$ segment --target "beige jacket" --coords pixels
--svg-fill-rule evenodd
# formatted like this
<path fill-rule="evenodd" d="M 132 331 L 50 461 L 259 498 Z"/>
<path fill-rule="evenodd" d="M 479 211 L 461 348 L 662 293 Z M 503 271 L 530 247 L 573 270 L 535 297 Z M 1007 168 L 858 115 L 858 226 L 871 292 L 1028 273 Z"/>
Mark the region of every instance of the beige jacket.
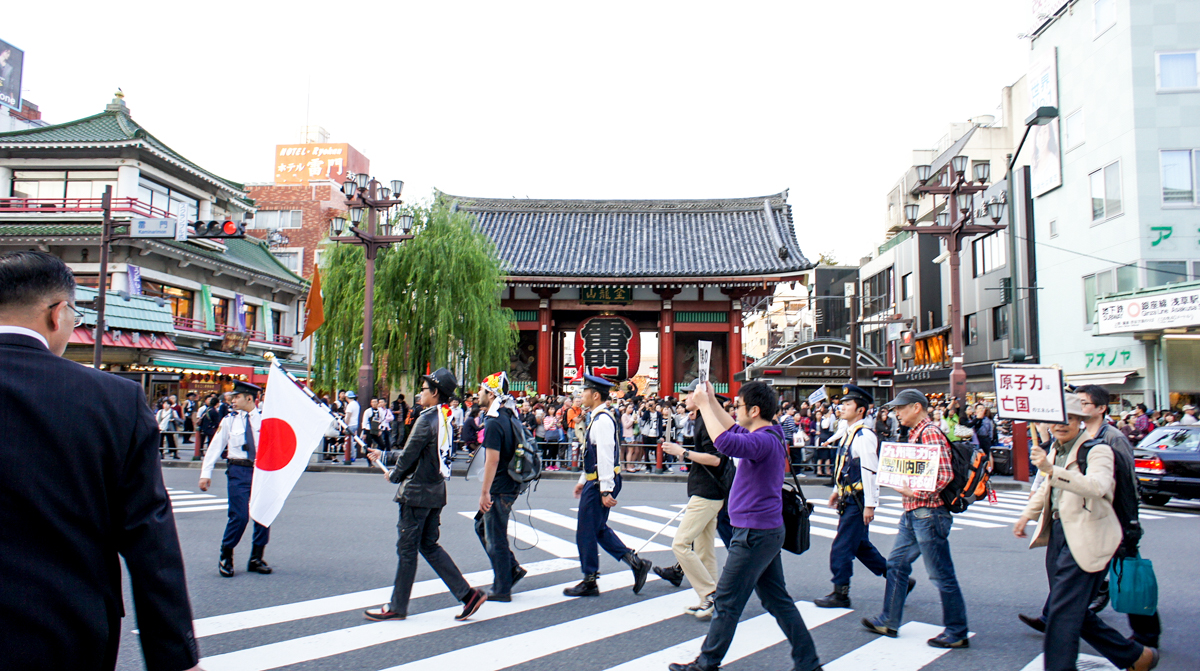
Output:
<path fill-rule="evenodd" d="M 1027 518 L 1040 520 L 1038 529 L 1030 544 L 1030 548 L 1048 546 L 1052 521 L 1051 516 L 1050 490 L 1053 486 L 1062 490 L 1059 505 L 1060 518 L 1067 544 L 1075 561 L 1084 571 L 1094 573 L 1105 569 L 1122 540 L 1122 530 L 1112 505 L 1115 488 L 1113 454 L 1110 447 L 1100 442 L 1093 446 L 1087 454 L 1087 475 L 1081 474 L 1076 459 L 1077 450 L 1086 441 L 1082 435 L 1071 448 L 1065 467 L 1054 466 L 1053 471 L 1029 501 L 1023 513 Z M 1053 464 L 1058 449 L 1063 447 L 1056 442 L 1048 453 L 1049 460 Z"/>

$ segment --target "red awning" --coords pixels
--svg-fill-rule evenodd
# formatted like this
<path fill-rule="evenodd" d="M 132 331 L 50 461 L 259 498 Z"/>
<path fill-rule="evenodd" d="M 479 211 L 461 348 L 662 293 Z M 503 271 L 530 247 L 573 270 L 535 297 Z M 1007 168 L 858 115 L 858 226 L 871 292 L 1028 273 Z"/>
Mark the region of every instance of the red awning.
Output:
<path fill-rule="evenodd" d="M 104 333 L 103 340 L 104 346 L 159 350 L 176 351 L 177 347 L 169 337 L 162 335 L 142 333 L 137 343 L 134 342 L 132 333 L 123 331 L 118 339 L 114 340 L 112 331 Z M 74 329 L 69 342 L 75 344 L 91 345 L 95 342 L 91 328 L 81 326 Z"/>

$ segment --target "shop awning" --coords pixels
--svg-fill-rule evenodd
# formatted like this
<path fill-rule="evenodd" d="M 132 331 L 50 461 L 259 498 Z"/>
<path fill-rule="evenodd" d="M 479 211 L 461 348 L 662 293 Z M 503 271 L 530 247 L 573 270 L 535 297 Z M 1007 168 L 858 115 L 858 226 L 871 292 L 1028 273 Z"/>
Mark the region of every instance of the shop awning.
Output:
<path fill-rule="evenodd" d="M 1139 375 L 1139 369 L 1121 369 L 1123 370 L 1102 371 L 1079 373 L 1070 373 L 1066 375 L 1067 382 L 1073 385 L 1079 386 L 1087 384 L 1098 385 L 1121 385 L 1126 383 L 1129 377 Z"/>
<path fill-rule="evenodd" d="M 180 359 L 166 358 L 157 357 L 149 359 L 151 365 L 193 370 L 213 372 L 220 372 L 220 366 Z"/>
<path fill-rule="evenodd" d="M 111 330 L 104 333 L 102 340 L 105 347 L 121 347 L 142 349 L 174 351 L 178 348 L 168 336 L 161 334 Z M 80 326 L 74 329 L 69 340 L 70 344 L 93 345 L 94 341 L 92 328 Z M 115 333 L 118 337 L 114 338 Z"/>

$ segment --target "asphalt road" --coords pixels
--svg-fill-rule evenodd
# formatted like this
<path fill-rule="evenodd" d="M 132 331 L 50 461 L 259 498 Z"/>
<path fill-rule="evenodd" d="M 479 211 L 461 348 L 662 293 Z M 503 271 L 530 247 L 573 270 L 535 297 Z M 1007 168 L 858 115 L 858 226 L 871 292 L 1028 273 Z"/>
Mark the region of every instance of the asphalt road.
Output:
<path fill-rule="evenodd" d="M 440 669 L 666 669 L 666 661 L 688 661 L 695 656 L 708 625 L 682 613 L 697 595 L 654 579 L 635 597 L 629 588 L 629 569 L 602 554 L 601 598 L 566 600 L 560 588 L 579 579 L 570 524 L 575 515 L 570 481 L 546 481 L 519 503 L 522 540 L 515 541 L 520 562 L 543 573 L 525 578 L 511 604 L 486 604 L 469 623 L 453 623 L 456 603 L 422 559 L 416 576 L 421 597 L 414 597 L 407 622 L 368 623 L 360 611 L 386 602 L 394 576 L 397 506 L 391 500 L 395 488 L 377 474 L 305 473 L 273 527 L 266 557 L 276 571 L 268 577 L 244 572 L 250 544 L 249 530 L 234 555 L 238 573 L 233 579 L 220 578 L 215 567 L 224 523 L 224 476 L 218 472 L 208 499 L 197 490 L 195 470 L 165 468 L 164 477 L 174 496 L 200 647 L 206 669 Z M 972 506 L 974 518 L 958 517 L 951 546 L 974 634 L 970 650 L 938 651 L 923 642 L 940 629 L 941 604 L 921 565 L 914 567 L 918 586 L 909 598 L 900 639 L 882 639 L 861 629 L 859 619 L 880 610 L 884 582 L 859 566 L 851 593 L 855 611 L 824 611 L 801 604 L 826 669 L 997 671 L 1039 668 L 1042 637 L 1018 622 L 1017 613 L 1036 613 L 1045 597 L 1044 553 L 1013 537 L 1007 520 L 1016 517 L 1016 493 L 1007 493 L 1002 507 Z M 1155 560 L 1164 628 L 1162 669 L 1200 669 L 1200 654 L 1192 644 L 1200 630 L 1190 609 L 1200 595 L 1194 558 L 1200 550 L 1200 505 L 1149 509 L 1142 555 Z M 443 512 L 442 543 L 465 574 L 479 572 L 472 585 L 490 583 L 489 564 L 466 513 L 478 508 L 478 484 L 455 478 L 450 484 L 450 503 Z M 626 483 L 617 512 L 628 517 L 612 526 L 639 545 L 686 500 L 683 483 Z M 788 651 L 775 624 L 752 597 L 725 669 L 791 669 Z M 809 553 L 783 556 L 789 591 L 796 601 L 810 601 L 829 592 L 828 550 L 833 528 L 831 516 L 819 515 Z M 133 616 L 125 619 L 119 669 L 143 669 Z M 873 541 L 887 556 L 895 525 L 882 516 L 873 526 Z M 674 563 L 670 552 L 651 548 L 642 554 L 659 564 Z M 1128 633 L 1125 617 L 1107 609 L 1106 621 Z M 807 487 L 806 494 L 821 502 L 829 495 L 827 487 Z M 1090 659 L 1081 659 L 1080 668 L 1109 668 Z M 126 610 L 134 613 L 126 584 Z M 1085 643 L 1080 652 L 1095 654 Z M 669 547 L 669 537 L 655 541 Z"/>

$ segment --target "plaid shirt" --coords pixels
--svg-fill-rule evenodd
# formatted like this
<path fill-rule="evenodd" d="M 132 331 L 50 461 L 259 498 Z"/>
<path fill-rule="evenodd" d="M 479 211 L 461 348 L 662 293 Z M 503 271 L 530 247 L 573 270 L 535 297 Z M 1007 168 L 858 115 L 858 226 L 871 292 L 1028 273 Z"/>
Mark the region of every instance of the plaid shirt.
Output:
<path fill-rule="evenodd" d="M 924 507 L 934 508 L 943 506 L 939 493 L 952 481 L 953 473 L 951 466 L 951 450 L 949 442 L 943 433 L 927 417 L 909 431 L 909 442 L 927 445 L 936 445 L 940 447 L 939 470 L 936 482 L 936 491 L 930 492 L 916 491 L 913 496 L 903 496 L 903 504 L 905 511 L 911 511 L 917 508 Z"/>

